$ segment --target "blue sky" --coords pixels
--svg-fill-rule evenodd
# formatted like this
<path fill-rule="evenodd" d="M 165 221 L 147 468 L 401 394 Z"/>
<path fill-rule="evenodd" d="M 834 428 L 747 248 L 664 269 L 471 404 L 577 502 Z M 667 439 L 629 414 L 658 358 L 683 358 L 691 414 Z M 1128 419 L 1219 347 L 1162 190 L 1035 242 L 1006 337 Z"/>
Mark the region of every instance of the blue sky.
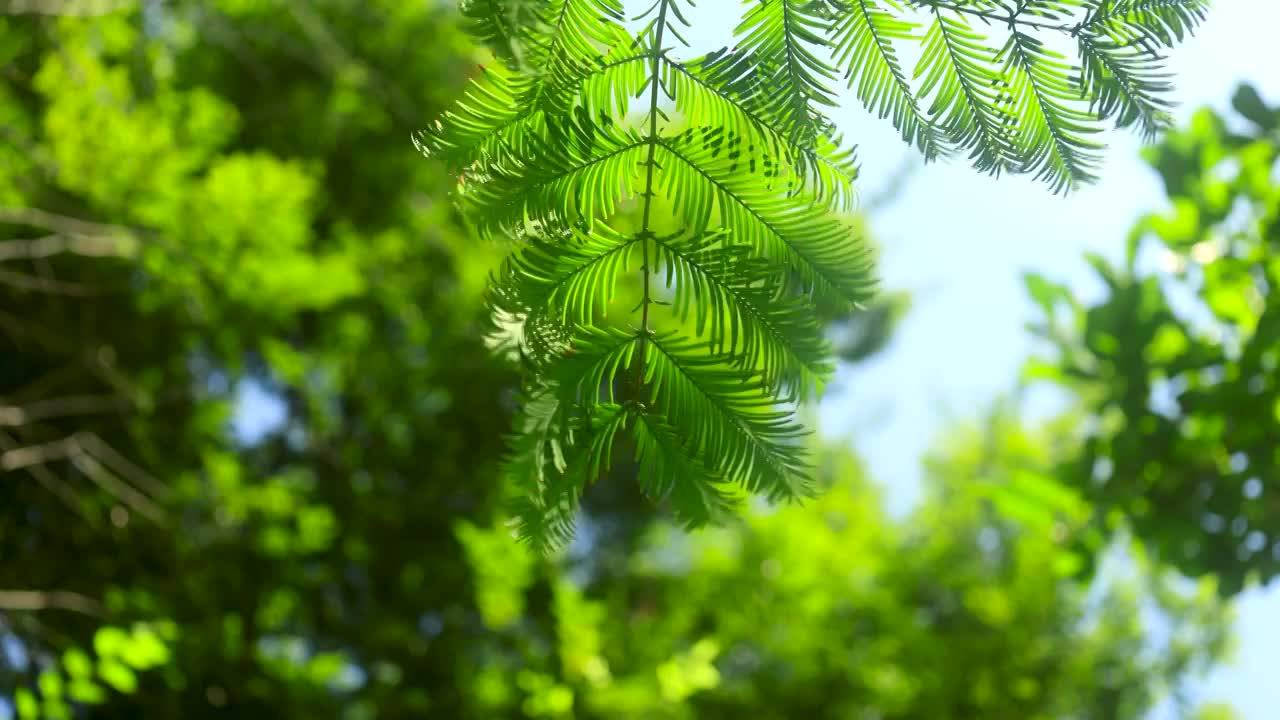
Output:
<path fill-rule="evenodd" d="M 1021 286 L 1020 273 L 1032 268 L 1064 280 L 1086 296 L 1099 290 L 1081 256 L 1089 250 L 1118 261 L 1127 229 L 1142 212 L 1166 206 L 1158 178 L 1139 159 L 1140 140 L 1126 133 L 1109 133 L 1107 159 L 1098 183 L 1063 199 L 1024 179 L 984 177 L 960 164 L 933 164 L 919 169 L 895 204 L 873 217 L 875 235 L 883 247 L 882 272 L 886 287 L 913 290 L 917 301 L 889 350 L 873 363 L 841 377 L 848 390 L 822 407 L 822 425 L 826 434 L 852 435 L 876 477 L 890 487 L 890 504 L 897 512 L 908 508 L 919 494 L 921 455 L 949 422 L 975 418 L 996 395 L 1011 389 L 1022 361 L 1034 349 L 1023 326 L 1035 313 Z M 1274 32 L 1280 25 L 1280 3 L 1220 0 L 1200 32 L 1176 52 L 1170 64 L 1175 73 L 1181 120 L 1203 104 L 1225 108 L 1237 82 L 1248 79 L 1270 103 L 1280 101 L 1280 54 Z M 1238 607 L 1239 648 L 1233 663 L 1216 671 L 1199 693 L 1200 698 L 1230 700 L 1247 720 L 1273 720 L 1280 709 L 1280 588 L 1245 593 Z M 908 155 L 891 127 L 861 112 L 855 97 L 845 92 L 835 121 L 859 143 L 867 194 Z"/>

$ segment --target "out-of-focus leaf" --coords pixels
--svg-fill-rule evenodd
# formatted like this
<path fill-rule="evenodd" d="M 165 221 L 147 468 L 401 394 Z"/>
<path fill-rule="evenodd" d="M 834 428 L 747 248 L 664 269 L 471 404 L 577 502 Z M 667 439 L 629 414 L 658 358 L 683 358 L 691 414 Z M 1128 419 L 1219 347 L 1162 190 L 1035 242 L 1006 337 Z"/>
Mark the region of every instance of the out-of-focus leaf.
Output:
<path fill-rule="evenodd" d="M 100 659 L 98 665 L 98 674 L 104 682 L 120 692 L 128 694 L 136 691 L 138 682 L 135 672 L 122 662 L 108 659 Z"/>

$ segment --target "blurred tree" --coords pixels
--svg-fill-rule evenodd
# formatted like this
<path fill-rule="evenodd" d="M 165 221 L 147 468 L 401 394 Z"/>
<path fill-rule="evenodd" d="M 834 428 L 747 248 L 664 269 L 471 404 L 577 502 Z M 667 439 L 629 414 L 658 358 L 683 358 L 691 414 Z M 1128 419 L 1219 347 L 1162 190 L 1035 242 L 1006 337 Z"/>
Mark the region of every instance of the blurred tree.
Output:
<path fill-rule="evenodd" d="M 649 525 L 635 552 L 607 568 L 584 556 L 550 579 L 556 624 L 548 627 L 521 622 L 521 597 L 533 577 L 510 569 L 526 567 L 531 556 L 500 529 L 458 528 L 477 568 L 479 600 L 491 635 L 477 644 L 481 669 L 469 689 L 492 717 L 668 718 L 1145 718 L 1164 692 L 1175 692 L 1227 649 L 1228 616 L 1209 581 L 1187 594 L 1167 573 L 1144 568 L 1089 589 L 1069 580 L 1076 563 L 1067 532 L 1052 525 L 1084 518 L 1080 501 L 1042 474 L 1052 467 L 1052 441 L 1065 427 L 1032 436 L 1004 417 L 991 432 L 959 435 L 930 461 L 930 498 L 913 516 L 896 523 L 884 517 L 877 492 L 850 451 L 832 445 L 818 455 L 827 491 L 810 505 L 751 511 L 731 526 L 689 535 L 661 523 Z M 1036 497 L 1058 496 L 1059 513 L 1042 514 Z M 1168 640 L 1152 643 L 1157 626 Z"/>
<path fill-rule="evenodd" d="M 1079 398 L 1088 412 L 1087 443 L 1063 474 L 1092 504 L 1099 538 L 1124 525 L 1158 557 L 1192 576 L 1218 575 L 1222 592 L 1236 594 L 1251 578 L 1265 582 L 1280 572 L 1280 349 L 1280 123 L 1280 108 L 1267 106 L 1252 87 L 1243 86 L 1234 94 L 1232 118 L 1206 109 L 1144 154 L 1163 179 L 1172 207 L 1143 217 L 1130 234 L 1127 258 L 1118 268 L 1097 257 L 1088 258 L 1105 284 L 1106 296 L 1090 305 L 1073 298 L 1066 289 L 1037 274 L 1027 277 L 1029 289 L 1046 314 L 1036 331 L 1057 351 L 1054 360 L 1030 365 L 1030 376 L 1055 380 Z M 1143 250 L 1152 251 L 1164 270 L 1149 273 L 1138 268 Z"/>
<path fill-rule="evenodd" d="M 270 2 L 221 0 L 211 2 L 143 3 L 99 17 L 0 17 L 5 79 L 0 98 L 6 142 L 0 145 L 0 452 L 0 584 L 4 631 L 23 638 L 23 651 L 0 672 L 2 686 L 36 685 L 47 716 L 61 715 L 63 699 L 106 704 L 96 715 L 130 717 L 318 717 L 330 712 L 334 694 L 359 666 L 368 678 L 345 704 L 391 716 L 419 716 L 430 707 L 456 717 L 455 677 L 468 644 L 469 573 L 449 526 L 454 519 L 491 512 L 509 374 L 483 348 L 480 296 L 492 258 L 459 235 L 441 198 L 451 181 L 414 154 L 409 134 L 467 79 L 467 51 L 446 7 L 381 1 Z M 159 673 L 133 674 L 154 663 L 115 663 L 118 646 L 89 613 L 106 616 L 109 627 L 166 644 L 169 661 Z M 83 653 L 91 658 L 86 683 L 30 682 L 57 657 L 66 679 L 86 677 Z M 25 718 L 33 696 L 15 696 Z M 92 681 L 133 695 L 103 694 Z"/>
<path fill-rule="evenodd" d="M 500 527 L 496 465 L 510 417 L 514 373 L 487 349 L 481 295 L 497 252 L 462 235 L 441 199 L 451 180 L 412 153 L 408 136 L 455 94 L 472 66 L 451 14 L 436 4 L 365 0 L 181 0 L 135 3 L 98 17 L 0 17 L 0 498 L 0 697 L 26 718 L 229 718 L 776 717 L 1139 717 L 1160 691 L 1173 688 L 1220 651 L 1225 622 L 1212 598 L 1146 594 L 1138 584 L 1110 590 L 1096 610 L 1064 576 L 1078 560 L 1018 492 L 1051 492 L 1070 521 L 1088 511 L 1044 479 L 1045 448 L 1012 429 L 986 467 L 1013 474 L 1024 442 L 1031 467 L 1008 492 L 964 490 L 974 470 L 971 438 L 940 460 L 935 498 L 912 520 L 888 521 L 857 461 L 844 449 L 822 451 L 830 493 L 808 507 L 753 511 L 723 530 L 685 536 L 657 520 L 626 483 L 603 483 L 587 496 L 583 539 L 554 563 L 526 555 Z M 846 358 L 863 359 L 885 345 L 901 302 L 838 330 Z M 1152 648 L 1137 610 L 1144 603 L 1162 606 L 1186 644 Z"/>

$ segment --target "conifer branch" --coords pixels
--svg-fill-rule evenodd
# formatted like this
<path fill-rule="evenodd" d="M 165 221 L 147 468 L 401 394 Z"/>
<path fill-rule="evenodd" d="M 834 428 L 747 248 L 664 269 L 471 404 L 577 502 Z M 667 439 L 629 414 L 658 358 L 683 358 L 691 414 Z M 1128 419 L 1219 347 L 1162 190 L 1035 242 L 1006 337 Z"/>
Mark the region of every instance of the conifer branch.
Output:
<path fill-rule="evenodd" d="M 736 47 L 685 60 L 663 45 L 690 24 L 678 0 L 652 0 L 634 36 L 622 28 L 620 0 L 463 0 L 469 26 L 500 60 L 481 74 L 457 106 L 416 139 L 422 151 L 465 175 L 456 195 L 478 233 L 517 241 L 492 287 L 493 347 L 521 361 L 527 374 L 504 473 L 517 495 L 511 509 L 521 536 L 547 552 L 571 539 L 580 497 L 588 485 L 612 470 L 617 452 L 633 452 L 638 483 L 690 527 L 722 518 L 745 492 L 782 502 L 807 497 L 813 490 L 796 404 L 809 400 L 834 369 L 816 307 L 855 311 L 876 291 L 872 255 L 839 214 L 853 209 L 856 164 L 824 112 L 836 104 L 831 85 L 842 73 L 867 109 L 890 122 L 928 158 L 964 153 L 982 172 L 1028 173 L 1061 192 L 1093 179 L 1101 151 L 1095 135 L 1104 119 L 1154 132 L 1170 104 L 1158 53 L 1190 34 L 1203 17 L 1208 0 L 755 0 L 735 25 Z M 1049 48 L 1047 35 L 1075 38 L 1075 58 Z M 921 57 L 910 73 L 899 60 L 902 45 L 918 45 Z M 634 289 L 640 302 L 626 313 L 611 312 L 613 302 Z"/>

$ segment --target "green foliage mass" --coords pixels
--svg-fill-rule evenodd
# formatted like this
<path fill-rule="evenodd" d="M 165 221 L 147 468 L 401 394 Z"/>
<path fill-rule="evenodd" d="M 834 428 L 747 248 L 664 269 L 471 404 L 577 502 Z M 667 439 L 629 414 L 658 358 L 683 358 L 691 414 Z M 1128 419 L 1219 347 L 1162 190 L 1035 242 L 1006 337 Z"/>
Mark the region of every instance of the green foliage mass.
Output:
<path fill-rule="evenodd" d="M 506 472 L 522 488 L 514 508 L 522 535 L 547 550 L 569 541 L 580 493 L 616 463 L 636 461 L 644 493 L 668 504 L 691 528 L 724 516 L 745 493 L 777 501 L 812 496 L 811 472 L 795 407 L 831 376 L 832 367 L 819 306 L 852 312 L 872 297 L 874 285 L 869 249 L 838 216 L 854 207 L 855 158 L 826 116 L 841 72 L 870 111 L 888 118 L 929 158 L 965 153 L 982 171 L 1028 173 L 1060 192 L 1092 179 L 1101 145 L 1091 138 L 1106 120 L 1152 133 L 1163 125 L 1169 101 L 1160 53 L 1188 35 L 1208 10 L 1206 0 L 1021 0 L 911 1 L 765 0 L 746 2 L 734 32 L 737 46 L 686 59 L 672 50 L 695 32 L 685 0 L 656 0 L 632 19 L 640 29 L 626 30 L 621 0 L 483 1 L 462 3 L 472 31 L 497 57 L 458 104 L 421 134 L 419 147 L 459 173 L 458 204 L 479 236 L 512 238 L 517 244 L 494 283 L 492 303 L 501 333 L 526 362 L 528 372 Z M 915 45 L 920 56 L 910 81 L 898 55 L 902 45 Z M 975 28 L 976 23 L 1006 26 L 1003 43 Z M 620 228 L 618 216 L 640 215 L 636 227 Z M 1069 40 L 1070 56 L 1055 47 Z"/>
<path fill-rule="evenodd" d="M 1170 592 L 1172 577 L 1146 568 L 1091 591 L 1070 581 L 1072 552 L 1065 531 L 1053 535 L 1037 522 L 1006 513 L 989 499 L 990 489 L 1017 490 L 1005 473 L 1047 472 L 1053 436 L 1022 432 L 1005 418 L 995 448 L 978 433 L 960 435 L 931 459 L 929 499 L 909 517 L 893 522 L 882 512 L 879 495 L 849 451 L 830 447 L 815 453 L 823 494 L 809 504 L 744 512 L 737 523 L 689 535 L 667 522 L 652 523 L 638 538 L 633 552 L 614 568 L 586 558 L 550 581 L 552 628 L 513 622 L 510 615 L 485 616 L 492 636 L 478 648 L 481 669 L 470 692 L 497 717 L 520 710 L 528 717 L 623 718 L 812 718 L 1144 717 L 1156 700 L 1224 651 L 1227 638 L 1212 582 L 1190 593 Z M 498 527 L 486 532 L 468 527 L 463 540 L 480 560 L 479 603 L 512 607 L 534 580 L 522 572 L 495 574 L 486 568 L 501 562 L 520 568 L 538 556 Z M 1169 641 L 1152 646 L 1144 608 L 1169 622 Z M 978 489 L 972 479 L 985 467 L 1000 469 Z"/>
<path fill-rule="evenodd" d="M 459 518 L 488 515 L 499 489 L 493 480 L 510 374 L 482 344 L 484 272 L 500 258 L 468 244 L 445 202 L 447 177 L 414 154 L 409 135 L 467 79 L 467 46 L 447 8 L 389 2 L 168 2 L 159 16 L 137 4 L 101 17 L 16 16 L 0 19 L 6 74 L 0 92 L 6 142 L 0 142 L 0 454 L 0 589 L 35 593 L 0 596 L 0 637 L 21 638 L 25 654 L 0 660 L 0 696 L 26 686 L 44 703 L 37 676 L 60 666 L 65 690 L 84 664 L 57 662 L 74 649 L 90 656 L 96 688 L 75 698 L 76 712 L 97 717 L 325 717 L 357 662 L 371 677 L 358 696 L 343 701 L 354 718 L 376 704 L 383 716 L 420 716 L 429 707 L 424 691 L 377 675 L 378 667 L 441 683 L 430 701 L 449 708 L 467 642 L 460 630 L 431 643 L 419 633 L 419 618 L 431 608 L 470 607 L 469 577 L 450 526 Z M 170 627 L 169 660 L 157 669 L 101 664 L 93 638 L 102 624 L 130 629 Z M 258 433 L 240 429 L 244 392 L 255 387 L 277 406 L 281 422 Z M 247 414 L 271 415 L 260 400 Z"/>
<path fill-rule="evenodd" d="M 772 508 L 748 506 L 712 529 L 688 534 L 640 500 L 635 482 L 602 482 L 583 497 L 579 541 L 551 560 L 516 542 L 503 525 L 500 429 L 511 425 L 517 374 L 487 343 L 486 276 L 503 258 L 467 234 L 445 201 L 451 178 L 407 149 L 409 134 L 460 92 L 475 62 L 448 8 L 387 0 L 176 0 L 119 6 L 103 17 L 0 17 L 0 649 L 0 704 L 20 718 L 305 720 L 678 717 L 1139 718 L 1223 653 L 1229 617 L 1211 591 L 1173 592 L 1163 572 L 1140 563 L 1134 578 L 1087 586 L 1070 577 L 1082 551 L 1064 540 L 1093 510 L 1087 499 L 1051 481 L 1057 438 L 1002 425 L 995 455 L 987 436 L 960 435 L 936 457 L 926 503 L 908 519 L 888 518 L 861 466 L 844 445 L 809 440 L 815 501 Z M 860 361 L 884 346 L 904 303 L 891 299 L 853 316 L 815 297 L 823 327 L 838 327 L 837 355 Z M 696 332 L 696 309 L 669 319 L 671 331 Z M 634 235 L 640 216 L 634 205 L 610 226 Z M 653 219 L 672 218 L 671 202 L 655 196 Z M 839 218 L 851 236 L 866 232 L 862 218 Z M 632 479 L 644 469 L 618 462 L 615 477 Z M 643 294 L 636 282 L 617 291 L 636 303 Z M 276 413 L 278 421 L 253 430 L 245 422 Z M 672 112 L 671 126 L 684 133 L 691 121 Z"/>
<path fill-rule="evenodd" d="M 1052 361 L 1037 362 L 1029 370 L 1069 388 L 1092 418 L 1086 444 L 1063 475 L 1097 506 L 1097 527 L 1106 532 L 1125 525 L 1162 559 L 1192 576 L 1218 574 L 1223 592 L 1234 594 L 1252 579 L 1264 582 L 1280 574 L 1280 507 L 1276 503 L 1280 461 L 1280 244 L 1280 109 L 1266 105 L 1252 88 L 1244 85 L 1234 94 L 1233 117 L 1205 109 L 1145 155 L 1168 191 L 1170 207 L 1143 217 L 1130 232 L 1127 259 L 1120 266 L 1090 258 L 1107 291 L 1100 300 L 1085 305 L 1045 277 L 1031 276 L 1029 287 L 1046 312 L 1038 330 L 1056 352 Z M 1164 267 L 1157 272 L 1142 269 L 1140 260 L 1149 255 Z"/>

